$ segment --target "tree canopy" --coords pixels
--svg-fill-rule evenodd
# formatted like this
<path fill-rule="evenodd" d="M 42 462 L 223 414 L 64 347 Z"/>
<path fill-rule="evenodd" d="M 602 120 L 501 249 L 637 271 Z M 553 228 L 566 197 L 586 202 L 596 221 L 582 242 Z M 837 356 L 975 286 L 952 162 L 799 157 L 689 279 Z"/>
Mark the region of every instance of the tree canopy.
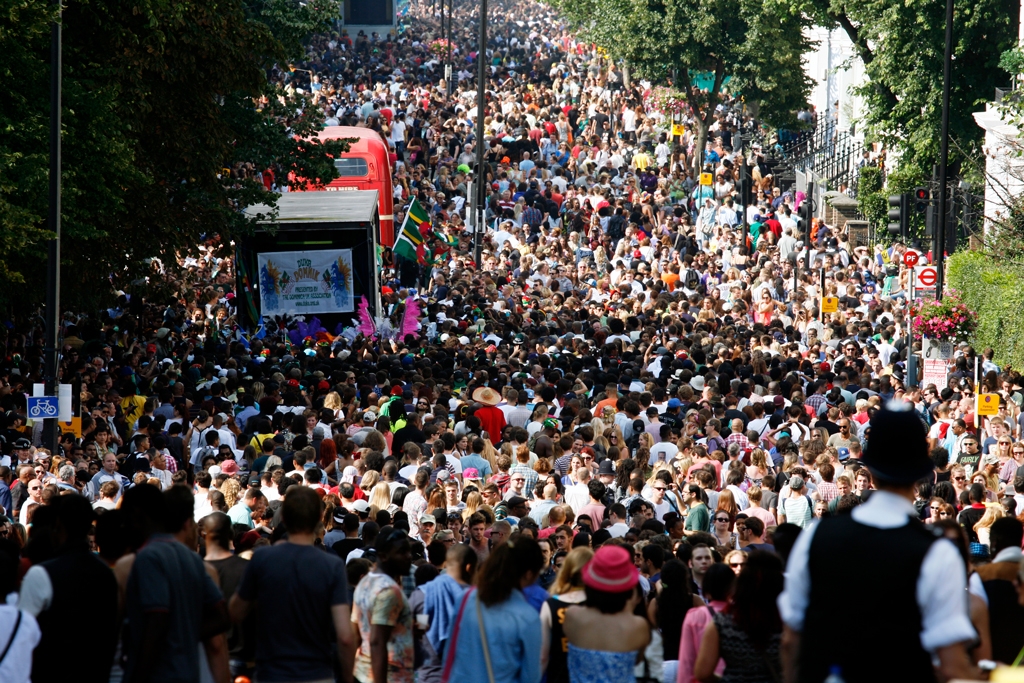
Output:
<path fill-rule="evenodd" d="M 866 122 L 872 135 L 903 152 L 901 163 L 914 165 L 928 174 L 939 155 L 945 33 L 945 3 L 934 0 L 795 0 L 793 7 L 811 16 L 819 25 L 845 30 L 863 62 L 869 82 L 861 91 L 867 102 Z M 953 76 L 951 80 L 950 135 L 958 144 L 950 147 L 954 163 L 959 149 L 970 151 L 977 146 L 984 134 L 971 116 L 993 97 L 995 87 L 1008 86 L 1010 77 L 1000 65 L 1000 55 L 1016 44 L 1019 5 L 1009 0 L 961 0 L 955 3 Z"/>
<path fill-rule="evenodd" d="M 659 83 L 672 81 L 691 96 L 690 105 L 704 133 L 719 99 L 724 78 L 731 75 L 730 90 L 742 93 L 746 100 L 759 103 L 762 120 L 774 125 L 794 124 L 797 111 L 806 105 L 811 84 L 802 67 L 801 57 L 811 46 L 803 30 L 810 22 L 801 11 L 777 0 L 574 0 L 550 0 L 582 36 L 607 50 L 613 58 L 625 60 L 638 74 Z M 710 90 L 697 92 L 692 87 L 690 75 L 697 72 L 714 74 L 714 85 Z"/>
<path fill-rule="evenodd" d="M 330 154 L 344 149 L 343 144 L 301 142 L 321 127 L 322 117 L 298 95 L 286 93 L 267 77 L 275 66 L 301 56 L 304 38 L 339 15 L 337 0 L 294 3 L 287 0 L 215 0 L 203 4 L 184 0 L 84 0 L 67 5 L 63 13 L 63 100 L 62 297 L 72 306 L 96 293 L 97 283 L 110 277 L 119 287 L 146 271 L 145 258 L 173 259 L 176 250 L 195 246 L 204 234 L 219 233 L 226 241 L 249 226 L 240 208 L 275 200 L 254 175 L 272 167 L 294 170 L 300 177 L 330 179 L 336 176 Z M 0 249 L 0 291 L 7 304 L 40 304 L 48 231 L 45 218 L 47 211 L 49 96 L 49 48 L 52 11 L 46 3 L 0 0 L 0 48 L 4 55 L 0 88 L 7 96 L 0 100 Z"/>

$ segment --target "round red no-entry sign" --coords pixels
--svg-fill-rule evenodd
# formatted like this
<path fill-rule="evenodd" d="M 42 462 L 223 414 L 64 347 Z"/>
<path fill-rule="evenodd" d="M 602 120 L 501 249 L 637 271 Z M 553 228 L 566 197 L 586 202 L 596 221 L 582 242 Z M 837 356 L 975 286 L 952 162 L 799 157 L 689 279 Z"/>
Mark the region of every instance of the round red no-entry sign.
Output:
<path fill-rule="evenodd" d="M 918 263 L 919 259 L 919 255 L 914 251 L 907 251 L 903 256 L 903 262 L 906 266 L 910 267 L 914 267 Z"/>

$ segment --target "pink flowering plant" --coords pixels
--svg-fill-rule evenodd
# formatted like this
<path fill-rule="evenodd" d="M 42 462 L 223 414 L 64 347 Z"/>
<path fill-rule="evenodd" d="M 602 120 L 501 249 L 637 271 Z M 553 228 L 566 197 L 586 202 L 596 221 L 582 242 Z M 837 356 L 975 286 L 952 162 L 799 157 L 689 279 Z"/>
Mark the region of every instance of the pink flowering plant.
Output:
<path fill-rule="evenodd" d="M 954 291 L 944 297 L 942 301 L 917 301 L 912 309 L 914 338 L 918 340 L 925 337 L 942 341 L 967 341 L 973 334 L 977 325 L 977 314 L 968 308 Z"/>
<path fill-rule="evenodd" d="M 430 53 L 438 57 L 443 57 L 447 55 L 450 41 L 443 38 L 439 38 L 430 42 L 427 47 Z M 456 46 L 451 42 L 451 49 L 454 54 L 456 51 Z"/>
<path fill-rule="evenodd" d="M 681 91 L 666 87 L 659 86 L 652 89 L 647 98 L 646 104 L 649 108 L 668 116 L 679 114 L 686 114 L 690 113 L 690 108 L 685 93 Z"/>

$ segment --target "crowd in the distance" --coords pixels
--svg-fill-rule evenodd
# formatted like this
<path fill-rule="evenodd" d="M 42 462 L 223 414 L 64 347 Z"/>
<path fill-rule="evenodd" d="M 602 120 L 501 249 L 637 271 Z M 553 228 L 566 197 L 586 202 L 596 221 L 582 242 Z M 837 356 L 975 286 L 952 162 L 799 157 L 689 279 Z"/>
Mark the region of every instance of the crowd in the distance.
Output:
<path fill-rule="evenodd" d="M 374 127 L 393 147 L 396 227 L 414 198 L 431 216 L 429 261 L 386 260 L 382 300 L 396 324 L 413 296 L 424 310 L 416 335 L 382 340 L 269 320 L 258 339 L 235 326 L 234 265 L 214 237 L 176 264 L 154 264 L 153 294 L 123 293 L 101 314 L 64 319 L 61 380 L 73 384 L 80 416 L 52 451 L 42 447 L 43 425 L 26 423 L 26 397 L 41 374 L 41 329 L 7 327 L 0 366 L 3 461 L 0 467 L 0 592 L 0 681 L 225 681 L 492 681 L 603 683 L 783 680 L 782 632 L 801 623 L 783 567 L 801 533 L 874 499 L 877 511 L 891 494 L 867 455 L 875 417 L 891 402 L 906 404 L 924 425 L 935 473 L 914 478 L 914 517 L 939 529 L 963 551 L 963 577 L 971 575 L 972 660 L 1012 661 L 1021 645 L 1013 584 L 1020 555 L 1024 452 L 1021 376 L 1001 370 L 987 351 L 975 384 L 973 348 L 960 346 L 946 386 L 907 386 L 907 270 L 898 265 L 906 248 L 851 245 L 843 228 L 815 220 L 807 245 L 795 226 L 802 194 L 778 185 L 761 151 L 763 132 L 735 99 L 722 99 L 706 147 L 699 150 L 692 119 L 675 138 L 642 81 L 631 81 L 595 47 L 577 41 L 552 10 L 528 0 L 491 3 L 486 139 L 475 140 L 475 5 L 455 5 L 452 96 L 443 81 L 439 4 L 414 3 L 397 37 L 335 32 L 312 39 L 304 69 L 276 74 L 286 87 L 306 90 L 329 123 Z M 474 262 L 467 199 L 478 144 L 486 145 L 487 221 L 482 263 Z M 972 397 L 980 390 L 1001 394 L 999 415 L 979 425 Z M 741 205 L 738 181 L 744 162 L 753 171 L 753 203 Z M 959 610 L 944 611 L 945 627 L 959 635 Z M 838 297 L 838 311 L 821 313 L 823 295 Z M 713 185 L 697 184 L 695 169 L 713 174 Z"/>

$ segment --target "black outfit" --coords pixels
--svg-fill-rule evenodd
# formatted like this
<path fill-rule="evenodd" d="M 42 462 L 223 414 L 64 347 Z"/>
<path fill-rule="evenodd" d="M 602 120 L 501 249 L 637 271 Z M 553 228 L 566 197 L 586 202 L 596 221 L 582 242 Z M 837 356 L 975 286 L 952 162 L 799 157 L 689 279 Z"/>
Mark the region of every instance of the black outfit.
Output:
<path fill-rule="evenodd" d="M 856 683 L 879 680 L 932 682 L 936 680 L 929 653 L 920 646 L 922 615 L 916 599 L 916 586 L 922 563 L 936 536 L 915 519 L 895 529 L 880 529 L 856 522 L 851 515 L 822 518 L 810 545 L 808 563 L 811 586 L 800 650 L 799 679 L 802 683 L 819 683 L 829 676 L 830 666 L 839 665 L 846 683 Z M 854 584 L 860 588 L 858 608 L 844 614 L 844 626 L 851 633 L 872 633 L 870 656 L 855 648 L 835 647 L 835 586 Z"/>
<path fill-rule="evenodd" d="M 574 605 L 586 605 L 585 601 L 581 603 L 573 603 L 565 602 L 556 598 L 548 598 L 547 603 L 551 613 L 551 623 L 549 657 L 547 672 L 547 683 L 569 683 L 570 680 L 567 661 L 568 641 L 564 631 L 565 610 Z"/>
<path fill-rule="evenodd" d="M 992 660 L 1011 665 L 1024 645 L 1024 608 L 1019 604 L 1017 590 L 1014 582 L 1017 578 L 1018 562 L 994 562 L 978 568 L 977 572 L 981 580 L 988 599 L 989 618 L 992 647 Z"/>
<path fill-rule="evenodd" d="M 117 626 L 118 588 L 113 571 L 85 546 L 40 564 L 48 574 L 53 592 L 50 607 L 38 614 L 37 621 L 41 631 L 41 639 L 33 654 L 32 677 L 34 681 L 51 681 L 72 680 L 83 683 L 108 683 L 119 633 Z M 70 633 L 74 633 L 76 652 L 83 653 L 81 657 L 58 656 Z M 87 585 L 88 590 L 80 590 Z"/>
<path fill-rule="evenodd" d="M 255 660 L 255 648 L 256 610 L 251 610 L 242 623 L 233 623 L 228 632 L 227 640 L 233 675 L 243 675 L 236 672 L 234 662 L 244 663 L 247 672 L 251 672 L 251 666 Z M 236 555 L 220 560 L 207 560 L 207 563 L 213 566 L 219 576 L 221 588 L 226 600 L 230 600 L 237 590 L 245 570 L 248 565 L 248 561 Z"/>

